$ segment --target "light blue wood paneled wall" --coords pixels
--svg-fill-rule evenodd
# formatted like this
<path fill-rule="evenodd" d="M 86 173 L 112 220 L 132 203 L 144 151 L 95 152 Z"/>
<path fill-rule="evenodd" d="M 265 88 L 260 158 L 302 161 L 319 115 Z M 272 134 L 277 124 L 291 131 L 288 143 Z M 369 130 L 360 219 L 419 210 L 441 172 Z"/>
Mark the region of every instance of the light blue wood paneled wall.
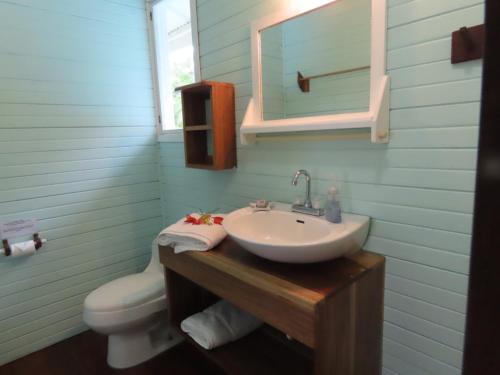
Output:
<path fill-rule="evenodd" d="M 314 194 L 323 195 L 332 183 L 339 187 L 342 207 L 347 211 L 371 216 L 373 220 L 366 248 L 387 255 L 384 338 L 384 374 L 460 374 L 463 344 L 475 170 L 480 91 L 481 61 L 450 65 L 450 32 L 464 25 L 475 25 L 483 22 L 483 0 L 389 0 L 388 67 L 392 82 L 391 95 L 391 142 L 387 145 L 374 145 L 362 140 L 303 142 L 299 141 L 263 142 L 253 146 L 238 147 L 238 168 L 232 171 L 214 172 L 184 168 L 183 143 L 162 143 L 161 148 L 162 197 L 164 223 L 171 223 L 188 212 L 199 209 L 227 211 L 244 206 L 253 199 L 264 198 L 289 202 L 302 193 L 304 186 L 292 187 L 289 180 L 297 168 L 306 168 L 312 173 Z M 290 2 L 283 0 L 198 0 L 202 78 L 233 82 L 236 87 L 236 107 L 238 125 L 242 118 L 251 93 L 250 42 L 250 21 L 278 10 Z"/>
<path fill-rule="evenodd" d="M 85 330 L 81 314 L 83 300 L 89 292 L 107 281 L 142 269 L 149 259 L 150 243 L 161 226 L 160 198 L 151 75 L 148 52 L 145 5 L 143 0 L 8 0 L 0 0 L 0 221 L 22 218 L 39 218 L 42 233 L 49 241 L 37 255 L 26 259 L 0 259 L 0 365 Z"/>

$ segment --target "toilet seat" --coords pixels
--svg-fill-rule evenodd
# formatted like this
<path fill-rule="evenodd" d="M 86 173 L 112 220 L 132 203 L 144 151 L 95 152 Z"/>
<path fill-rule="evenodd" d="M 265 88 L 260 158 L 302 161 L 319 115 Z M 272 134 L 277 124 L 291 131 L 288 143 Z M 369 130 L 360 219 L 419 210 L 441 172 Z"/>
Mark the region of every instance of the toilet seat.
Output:
<path fill-rule="evenodd" d="M 137 274 L 130 275 L 112 281 L 98 288 L 88 295 L 84 303 L 84 320 L 88 325 L 96 328 L 105 327 L 114 329 L 118 326 L 126 324 L 133 321 L 140 321 L 142 317 L 147 317 L 156 312 L 163 310 L 167 308 L 163 274 L 152 272 L 145 272 Z"/>
<path fill-rule="evenodd" d="M 126 276 L 112 281 L 98 288 L 89 294 L 85 301 L 84 307 L 90 310 L 95 311 L 107 312 L 126 309 L 137 306 L 162 296 L 165 292 L 165 287 L 163 275 L 158 273 L 143 272 Z"/>

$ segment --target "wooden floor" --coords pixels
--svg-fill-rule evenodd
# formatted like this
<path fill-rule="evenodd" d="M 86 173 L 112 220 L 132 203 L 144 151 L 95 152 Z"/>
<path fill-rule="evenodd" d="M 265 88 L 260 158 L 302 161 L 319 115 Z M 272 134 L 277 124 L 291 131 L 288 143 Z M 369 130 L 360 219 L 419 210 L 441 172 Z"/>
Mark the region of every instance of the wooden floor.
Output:
<path fill-rule="evenodd" d="M 105 375 L 109 374 L 132 375 L 166 374 L 181 375 L 218 375 L 222 373 L 214 368 L 204 357 L 188 344 L 183 343 L 160 355 L 136 367 L 124 370 L 115 370 L 107 366 L 106 359 L 106 338 L 91 331 L 86 332 L 0 367 L 0 375 Z"/>

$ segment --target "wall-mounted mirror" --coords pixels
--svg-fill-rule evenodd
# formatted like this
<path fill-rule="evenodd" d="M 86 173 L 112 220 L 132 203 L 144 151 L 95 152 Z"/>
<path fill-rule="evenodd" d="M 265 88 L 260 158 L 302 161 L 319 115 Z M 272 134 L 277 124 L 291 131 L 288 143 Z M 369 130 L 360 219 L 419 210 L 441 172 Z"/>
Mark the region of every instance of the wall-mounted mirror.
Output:
<path fill-rule="evenodd" d="M 358 112 L 367 112 L 369 108 L 370 84 L 370 64 L 371 0 L 340 0 L 268 28 L 261 30 L 262 94 L 262 111 L 264 120 L 271 120 L 319 115 Z"/>
<path fill-rule="evenodd" d="M 372 142 L 388 142 L 389 83 L 385 72 L 386 0 L 341 0 L 331 1 L 319 0 L 311 1 L 291 0 L 283 11 L 252 22 L 252 72 L 253 94 L 240 130 L 243 143 L 251 143 L 258 133 L 296 132 L 341 129 L 370 128 Z"/>

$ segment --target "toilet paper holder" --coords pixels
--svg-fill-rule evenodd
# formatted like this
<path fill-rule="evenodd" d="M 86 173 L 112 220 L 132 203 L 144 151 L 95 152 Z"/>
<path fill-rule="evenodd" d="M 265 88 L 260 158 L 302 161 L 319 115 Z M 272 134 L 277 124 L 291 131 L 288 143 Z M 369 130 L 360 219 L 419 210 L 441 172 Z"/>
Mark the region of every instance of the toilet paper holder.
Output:
<path fill-rule="evenodd" d="M 38 233 L 34 233 L 36 234 L 33 234 L 33 240 L 35 244 L 35 249 L 38 250 L 42 247 L 44 242 L 46 242 L 46 240 L 42 240 Z M 8 239 L 4 239 L 2 240 L 3 248 L 3 254 L 6 256 L 10 256 L 12 253 L 11 247 L 8 241 Z M 0 252 L 1 254 L 1 249 Z"/>
<path fill-rule="evenodd" d="M 3 239 L 2 241 L 3 245 L 3 252 L 5 256 L 10 256 L 11 254 L 11 249 L 9 243 L 7 239 Z"/>

